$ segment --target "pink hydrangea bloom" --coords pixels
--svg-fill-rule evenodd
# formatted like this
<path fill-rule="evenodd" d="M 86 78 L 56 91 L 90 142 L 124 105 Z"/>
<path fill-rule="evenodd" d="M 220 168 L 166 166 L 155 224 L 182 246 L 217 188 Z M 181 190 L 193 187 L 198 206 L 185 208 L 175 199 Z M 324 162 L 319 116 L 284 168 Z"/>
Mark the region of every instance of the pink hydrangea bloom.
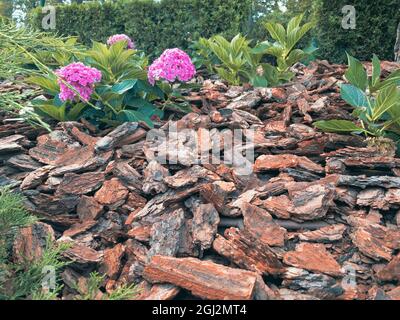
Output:
<path fill-rule="evenodd" d="M 177 48 L 165 50 L 161 56 L 152 63 L 148 70 L 148 78 L 150 84 L 154 85 L 156 80 L 164 79 L 169 82 L 173 82 L 177 79 L 181 81 L 186 82 L 192 79 L 196 73 L 196 69 L 191 60 L 189 56 L 183 51 Z"/>
<path fill-rule="evenodd" d="M 78 62 L 79 63 L 72 63 L 60 69 L 56 70 L 56 74 L 63 80 L 71 85 L 80 95 L 83 101 L 88 102 L 93 92 L 94 83 L 101 81 L 102 75 L 100 71 L 94 68 L 86 66 L 82 63 Z M 64 83 L 59 79 L 58 83 L 60 86 L 60 91 L 59 98 L 64 102 L 68 100 L 73 101 L 76 95 L 77 94 Z"/>
<path fill-rule="evenodd" d="M 112 36 L 107 40 L 107 44 L 111 46 L 112 45 L 118 42 L 122 41 L 126 41 L 127 43 L 127 48 L 129 49 L 133 49 L 135 48 L 135 44 L 134 43 L 127 35 L 123 34 L 117 34 Z"/>

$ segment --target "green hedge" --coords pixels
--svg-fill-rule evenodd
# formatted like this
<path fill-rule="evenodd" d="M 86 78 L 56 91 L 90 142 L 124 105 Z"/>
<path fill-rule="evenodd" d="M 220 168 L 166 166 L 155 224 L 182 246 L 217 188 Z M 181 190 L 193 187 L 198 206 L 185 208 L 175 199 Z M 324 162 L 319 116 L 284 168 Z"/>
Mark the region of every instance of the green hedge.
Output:
<path fill-rule="evenodd" d="M 56 32 L 62 35 L 71 35 L 78 36 L 81 42 L 89 45 L 92 40 L 104 42 L 111 35 L 118 33 L 125 33 L 133 38 L 138 48 L 153 56 L 160 54 L 165 48 L 178 47 L 186 50 L 190 45 L 192 40 L 197 40 L 199 36 L 209 37 L 221 33 L 230 37 L 247 28 L 251 10 L 252 0 L 163 0 L 159 2 L 151 0 L 131 0 L 129 1 L 107 2 L 103 4 L 95 3 L 65 5 L 57 6 L 56 11 Z M 33 26 L 40 28 L 43 15 L 40 8 L 32 11 L 30 15 L 30 21 Z"/>
<path fill-rule="evenodd" d="M 381 59 L 393 60 L 397 25 L 400 21 L 400 4 L 398 0 L 318 0 L 322 2 L 317 10 L 318 24 L 316 31 L 316 36 L 320 50 L 318 55 L 332 62 L 347 62 L 345 51 L 362 60 L 371 60 L 373 53 L 377 54 Z M 342 10 L 344 5 L 353 5 L 356 10 L 356 29 L 352 30 L 346 30 L 341 27 L 341 22 L 343 17 Z"/>

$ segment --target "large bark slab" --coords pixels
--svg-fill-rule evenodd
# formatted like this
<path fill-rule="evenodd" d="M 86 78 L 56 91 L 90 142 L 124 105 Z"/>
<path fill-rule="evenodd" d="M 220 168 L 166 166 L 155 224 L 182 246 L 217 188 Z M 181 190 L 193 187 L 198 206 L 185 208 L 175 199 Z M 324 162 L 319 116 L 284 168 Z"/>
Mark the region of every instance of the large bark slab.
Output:
<path fill-rule="evenodd" d="M 160 256 L 154 256 L 151 261 L 146 267 L 144 271 L 144 277 L 154 283 L 170 283 L 189 291 L 194 295 L 204 299 L 221 300 L 248 300 L 253 298 L 257 279 L 256 273 L 227 267 L 206 261 L 201 261 L 194 258 L 176 258 Z"/>
<path fill-rule="evenodd" d="M 232 261 L 237 265 L 242 268 L 260 273 L 266 275 L 277 275 L 284 272 L 284 268 L 275 253 L 267 245 L 262 243 L 256 238 L 254 238 L 249 234 L 234 228 L 230 228 L 225 231 L 224 236 L 218 235 L 213 244 L 213 249 L 221 255 Z"/>

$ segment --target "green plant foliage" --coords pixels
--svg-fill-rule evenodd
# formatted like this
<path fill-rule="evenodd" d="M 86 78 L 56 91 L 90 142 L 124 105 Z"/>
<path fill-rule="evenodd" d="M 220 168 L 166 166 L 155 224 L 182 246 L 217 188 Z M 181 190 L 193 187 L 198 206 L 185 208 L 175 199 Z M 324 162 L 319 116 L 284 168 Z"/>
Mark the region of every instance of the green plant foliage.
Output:
<path fill-rule="evenodd" d="M 24 198 L 18 194 L 11 192 L 10 189 L 2 187 L 0 190 L 0 239 L 5 239 L 14 234 L 17 229 L 31 224 L 37 220 L 33 216 L 29 215 L 25 208 L 23 204 Z"/>
<path fill-rule="evenodd" d="M 345 76 L 349 83 L 341 86 L 341 98 L 354 108 L 353 115 L 358 119 L 360 126 L 356 125 L 350 121 L 340 120 L 320 121 L 313 123 L 316 127 L 324 131 L 333 132 L 363 133 L 368 136 L 377 137 L 386 137 L 390 131 L 391 133 L 400 134 L 400 90 L 397 85 L 400 85 L 399 70 L 393 72 L 390 76 L 383 80 L 381 78 L 381 72 L 380 61 L 375 54 L 372 61 L 372 74 L 370 78 L 361 62 L 348 54 L 348 60 L 349 66 Z"/>
<path fill-rule="evenodd" d="M 289 69 L 296 63 L 308 57 L 314 53 L 317 48 L 309 47 L 307 52 L 295 47 L 303 37 L 310 31 L 314 24 L 310 22 L 302 25 L 303 14 L 290 20 L 286 29 L 279 23 L 274 23 L 268 22 L 265 26 L 274 42 L 266 41 L 257 44 L 254 48 L 250 47 L 250 41 L 243 36 L 239 34 L 233 38 L 230 42 L 220 35 L 215 36 L 209 39 L 201 38 L 194 46 L 197 50 L 197 55 L 202 57 L 200 60 L 208 69 L 217 73 L 221 78 L 234 85 L 249 83 L 256 87 L 274 86 L 291 80 L 294 75 Z M 263 62 L 267 56 L 275 58 L 276 66 Z"/>
<path fill-rule="evenodd" d="M 150 102 L 156 99 L 165 99 L 165 94 L 159 87 L 148 84 L 146 67 L 149 61 L 144 54 L 134 50 L 126 50 L 124 41 L 110 46 L 101 43 L 95 42 L 90 50 L 81 52 L 75 56 L 83 61 L 87 65 L 95 68 L 102 72 L 102 82 L 96 85 L 90 104 L 79 101 L 70 101 L 62 102 L 58 97 L 60 89 L 55 74 L 29 77 L 30 82 L 40 85 L 50 99 L 34 99 L 32 103 L 36 111 L 40 114 L 46 115 L 59 121 L 70 121 L 85 117 L 96 125 L 107 124 L 112 125 L 127 121 L 143 121 L 152 128 L 153 124 L 151 119 L 154 115 L 162 117 L 164 113 Z"/>
<path fill-rule="evenodd" d="M 29 27 L 17 26 L 13 23 L 0 17 L 0 79 L 12 79 L 19 75 L 30 75 L 38 71 L 38 67 L 32 57 L 33 56 L 44 64 L 49 67 L 62 65 L 68 62 L 73 55 L 79 53 L 82 48 L 76 45 L 76 38 L 66 38 L 54 36 L 47 33 L 41 32 Z"/>
<path fill-rule="evenodd" d="M 56 288 L 50 292 L 43 291 L 42 284 L 44 268 L 50 266 L 54 268 L 56 277 L 56 282 L 58 282 L 57 276 L 63 268 L 69 264 L 68 262 L 62 260 L 61 254 L 70 248 L 71 244 L 67 243 L 55 243 L 49 238 L 40 258 L 35 260 L 32 262 L 26 262 L 20 265 L 14 265 L 13 268 L 12 280 L 13 284 L 13 292 L 9 299 L 19 299 L 28 298 L 39 300 L 52 300 L 56 298 L 62 288 L 59 284 Z"/>
<path fill-rule="evenodd" d="M 319 4 L 316 8 L 316 12 L 315 16 L 318 22 L 315 35 L 318 42 L 320 56 L 332 62 L 342 63 L 346 63 L 346 52 L 357 57 L 363 62 L 369 59 L 372 51 L 384 60 L 393 60 L 394 53 L 393 49 L 396 39 L 396 29 L 400 19 L 399 0 L 378 0 L 374 1 L 358 0 L 349 1 L 345 0 L 318 0 Z M 342 8 L 346 5 L 354 5 L 356 12 L 356 29 L 342 29 L 342 19 L 346 15 L 342 14 Z"/>
<path fill-rule="evenodd" d="M 290 67 L 304 59 L 314 52 L 310 49 L 308 53 L 300 49 L 296 49 L 296 46 L 299 42 L 315 25 L 313 22 L 308 22 L 303 25 L 301 25 L 304 16 L 303 14 L 291 19 L 287 25 L 286 30 L 284 26 L 279 23 L 266 22 L 265 26 L 271 37 L 276 41 L 272 44 L 265 42 L 259 44 L 259 47 L 265 46 L 267 47 L 264 53 L 275 57 L 277 66 L 277 79 L 270 79 L 277 84 L 283 81 L 288 81 L 295 75 L 289 71 Z"/>
<path fill-rule="evenodd" d="M 244 82 L 250 82 L 256 75 L 256 70 L 260 62 L 261 55 L 253 54 L 249 45 L 249 41 L 244 37 L 238 33 L 229 43 L 224 37 L 217 35 L 209 39 L 201 38 L 196 45 L 199 49 L 198 54 L 202 56 L 204 63 L 210 71 L 214 71 L 223 79 L 233 85 L 239 85 Z"/>
<path fill-rule="evenodd" d="M 97 272 L 92 272 L 89 276 L 87 283 L 83 291 L 77 284 L 74 289 L 80 294 L 75 298 L 78 300 L 99 300 L 98 296 L 99 292 L 104 280 L 105 275 L 101 275 Z M 133 285 L 124 285 L 119 287 L 111 293 L 102 293 L 100 300 L 133 300 L 138 293 L 138 289 Z"/>
<path fill-rule="evenodd" d="M 63 5 L 57 6 L 57 16 L 56 33 L 66 36 L 78 36 L 80 42 L 90 46 L 92 40 L 104 43 L 111 34 L 125 33 L 135 40 L 137 47 L 147 53 L 153 58 L 160 55 L 165 49 L 178 47 L 186 51 L 193 41 L 202 36 L 207 38 L 218 33 L 230 38 L 240 32 L 243 26 L 247 25 L 253 0 L 214 0 L 210 1 L 198 0 L 163 0 L 159 1 L 147 0 L 130 0 L 128 1 L 120 1 L 94 2 L 82 4 Z M 39 7 L 31 12 L 31 22 L 34 27 L 41 28 L 42 14 Z"/>

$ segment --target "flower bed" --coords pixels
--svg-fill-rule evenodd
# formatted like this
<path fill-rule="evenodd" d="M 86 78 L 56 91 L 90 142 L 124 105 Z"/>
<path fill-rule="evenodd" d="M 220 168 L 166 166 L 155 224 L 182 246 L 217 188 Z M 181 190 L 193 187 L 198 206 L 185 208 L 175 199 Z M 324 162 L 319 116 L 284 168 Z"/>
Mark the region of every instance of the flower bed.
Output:
<path fill-rule="evenodd" d="M 59 122 L 51 133 L 40 130 L 25 131 L 25 125 L 19 122 L 8 122 L 8 116 L 2 115 L 0 129 L 0 152 L 3 165 L 0 172 L 0 184 L 20 191 L 27 198 L 27 207 L 42 220 L 40 229 L 36 224 L 23 230 L 14 242 L 14 253 L 40 255 L 42 242 L 51 232 L 58 241 L 69 242 L 72 246 L 62 254 L 70 263 L 61 274 L 62 298 L 73 299 L 78 293 L 72 283 L 79 283 L 84 288 L 93 270 L 106 275 L 101 290 L 111 292 L 123 284 L 136 284 L 141 290 L 138 299 L 174 299 L 183 288 L 198 298 L 209 299 L 372 299 L 380 298 L 399 299 L 399 258 L 396 254 L 400 248 L 400 160 L 392 156 L 383 156 L 378 149 L 369 147 L 361 136 L 320 132 L 311 125 L 315 121 L 338 119 L 354 120 L 351 107 L 341 100 L 337 85 L 342 82 L 346 67 L 317 60 L 308 67 L 296 66 L 293 70 L 296 74 L 291 83 L 272 88 L 254 88 L 239 86 L 228 86 L 222 82 L 206 80 L 199 91 L 191 90 L 186 97 L 195 111 L 174 120 L 159 120 L 156 127 L 173 149 L 165 147 L 157 135 L 149 136 L 150 128 L 143 123 L 127 122 L 113 129 L 102 130 L 86 122 Z M 198 158 L 198 149 L 192 149 L 191 133 L 196 132 L 199 145 L 212 147 L 208 140 L 225 129 L 241 129 L 244 139 L 251 134 L 254 138 L 246 150 L 253 149 L 255 161 L 251 172 L 243 175 L 237 169 L 241 166 L 231 159 L 225 144 L 219 160 Z M 399 66 L 385 62 L 381 64 L 384 75 Z M 218 144 L 226 143 L 226 139 L 211 140 Z"/>

